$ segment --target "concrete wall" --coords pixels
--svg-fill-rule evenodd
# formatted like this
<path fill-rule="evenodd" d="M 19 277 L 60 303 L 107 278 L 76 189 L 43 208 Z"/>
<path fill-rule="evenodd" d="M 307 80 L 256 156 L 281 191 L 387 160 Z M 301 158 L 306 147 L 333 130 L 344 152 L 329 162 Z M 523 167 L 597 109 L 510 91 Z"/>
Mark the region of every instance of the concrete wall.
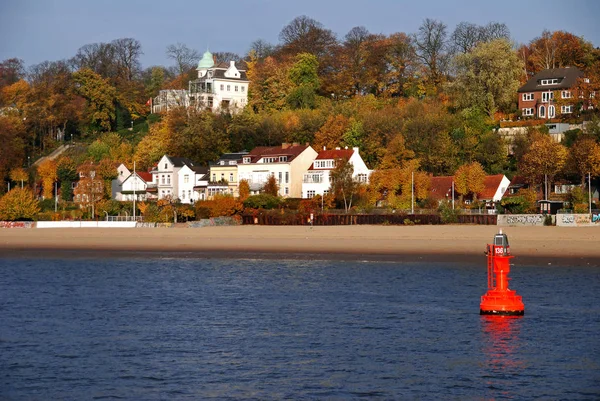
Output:
<path fill-rule="evenodd" d="M 529 215 L 497 215 L 497 226 L 544 226 L 545 215 L 537 214 L 531 214 Z"/>
<path fill-rule="evenodd" d="M 600 214 L 592 214 L 590 217 L 590 214 L 557 214 L 556 226 L 561 226 L 574 227 L 591 226 L 600 226 Z"/>
<path fill-rule="evenodd" d="M 132 228 L 136 226 L 136 222 L 123 222 L 95 221 L 39 221 L 36 225 L 37 228 Z"/>

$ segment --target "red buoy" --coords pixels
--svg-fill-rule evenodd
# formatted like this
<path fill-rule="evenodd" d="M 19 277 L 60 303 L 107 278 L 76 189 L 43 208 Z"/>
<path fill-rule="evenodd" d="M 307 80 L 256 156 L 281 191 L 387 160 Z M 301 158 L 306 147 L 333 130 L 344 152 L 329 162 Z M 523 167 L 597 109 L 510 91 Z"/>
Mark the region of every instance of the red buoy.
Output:
<path fill-rule="evenodd" d="M 515 291 L 508 288 L 511 255 L 507 235 L 500 232 L 494 236 L 493 244 L 488 244 L 486 252 L 487 256 L 488 282 L 488 291 L 481 297 L 480 312 L 481 315 L 497 315 L 520 316 L 524 315 L 524 306 L 521 296 L 517 295 Z"/>

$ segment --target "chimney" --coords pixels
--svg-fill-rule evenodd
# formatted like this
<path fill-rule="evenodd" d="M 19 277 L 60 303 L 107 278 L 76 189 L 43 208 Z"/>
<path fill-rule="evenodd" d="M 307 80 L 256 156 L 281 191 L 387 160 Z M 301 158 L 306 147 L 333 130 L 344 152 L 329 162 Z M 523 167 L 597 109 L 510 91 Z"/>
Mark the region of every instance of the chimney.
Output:
<path fill-rule="evenodd" d="M 340 147 L 336 147 L 335 150 L 340 150 Z"/>
<path fill-rule="evenodd" d="M 323 146 L 323 151 L 327 150 L 326 149 L 326 146 Z"/>
<path fill-rule="evenodd" d="M 286 149 L 290 147 L 290 144 L 285 142 L 283 143 L 282 143 L 281 147 L 283 148 L 281 149 Z"/>
<path fill-rule="evenodd" d="M 292 146 L 299 146 L 299 143 L 298 142 L 294 142 L 293 141 Z"/>
<path fill-rule="evenodd" d="M 231 60 L 230 63 L 230 67 L 235 67 L 235 61 Z"/>

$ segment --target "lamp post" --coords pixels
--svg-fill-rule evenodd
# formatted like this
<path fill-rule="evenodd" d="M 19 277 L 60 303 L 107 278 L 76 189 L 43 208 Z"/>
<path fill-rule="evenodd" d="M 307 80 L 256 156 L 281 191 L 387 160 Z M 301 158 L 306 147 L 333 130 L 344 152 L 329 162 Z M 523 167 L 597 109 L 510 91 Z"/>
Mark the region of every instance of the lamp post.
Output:
<path fill-rule="evenodd" d="M 592 214 L 591 207 L 591 172 L 588 172 L 588 192 L 589 204 L 589 208 L 590 218 L 592 217 L 591 214 Z"/>
<path fill-rule="evenodd" d="M 94 185 L 95 171 L 93 170 L 90 171 L 91 185 L 91 194 L 92 212 L 92 218 L 93 220 L 95 216 L 94 203 Z"/>
<path fill-rule="evenodd" d="M 414 215 L 414 172 L 411 172 L 411 214 Z"/>
<path fill-rule="evenodd" d="M 136 221 L 136 190 L 137 184 L 136 165 L 134 160 L 134 174 L 133 193 L 133 221 Z"/>

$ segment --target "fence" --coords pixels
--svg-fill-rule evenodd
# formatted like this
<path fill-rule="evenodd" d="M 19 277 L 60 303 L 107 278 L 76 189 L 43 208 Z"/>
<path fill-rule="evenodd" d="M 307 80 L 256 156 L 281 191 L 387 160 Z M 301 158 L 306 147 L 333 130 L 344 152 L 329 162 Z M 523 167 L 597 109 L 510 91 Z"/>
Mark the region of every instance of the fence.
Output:
<path fill-rule="evenodd" d="M 260 225 L 312 225 L 316 226 L 335 225 L 433 225 L 443 224 L 439 215 L 435 214 L 358 214 L 351 215 L 331 214 L 314 214 L 311 222 L 311 215 L 299 213 L 297 214 L 269 214 L 247 215 L 242 216 L 242 224 L 249 225 L 255 224 Z M 459 215 L 458 223 L 465 224 L 496 225 L 497 219 L 497 215 Z"/>

